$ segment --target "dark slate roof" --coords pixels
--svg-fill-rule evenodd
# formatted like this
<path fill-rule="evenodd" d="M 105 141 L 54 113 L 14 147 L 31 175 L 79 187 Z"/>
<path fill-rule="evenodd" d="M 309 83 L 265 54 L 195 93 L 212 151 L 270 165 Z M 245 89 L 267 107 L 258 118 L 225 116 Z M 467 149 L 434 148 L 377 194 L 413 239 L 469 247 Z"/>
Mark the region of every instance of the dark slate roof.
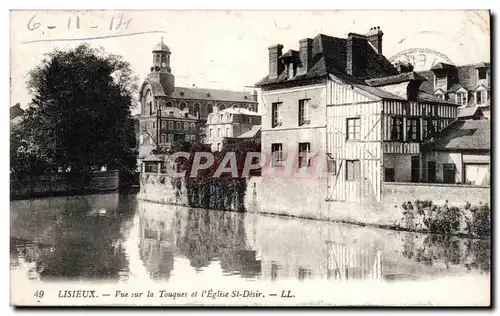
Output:
<path fill-rule="evenodd" d="M 436 135 L 435 140 L 428 142 L 423 145 L 422 150 L 427 151 L 446 151 L 479 150 L 490 150 L 491 146 L 490 141 L 490 120 L 456 120 L 449 125 Z"/>
<path fill-rule="evenodd" d="M 185 111 L 178 109 L 180 108 L 174 107 L 162 107 L 161 117 L 166 117 L 180 118 L 187 119 L 196 120 L 198 119 L 194 116 Z M 169 114 L 172 113 L 172 115 Z"/>
<path fill-rule="evenodd" d="M 227 90 L 213 89 L 193 88 L 183 87 L 175 87 L 174 91 L 169 96 L 174 98 L 181 99 L 191 99 L 210 100 L 226 102 L 229 104 L 232 102 L 240 102 L 257 103 L 252 99 L 252 95 L 250 92 L 242 91 Z"/>
<path fill-rule="evenodd" d="M 175 87 L 174 92 L 173 92 L 167 96 L 170 97 L 180 99 L 188 99 L 209 100 L 225 102 L 229 103 L 234 102 L 257 103 L 257 101 L 253 101 L 252 95 L 250 92 L 242 91 L 197 88 L 179 87 Z M 166 97 L 163 86 L 158 82 L 148 78 L 144 80 L 141 90 L 141 94 L 146 84 L 150 84 L 152 89 L 153 95 L 156 97 Z"/>
<path fill-rule="evenodd" d="M 444 100 L 434 95 L 430 94 L 427 93 L 423 91 L 419 91 L 417 98 L 418 101 L 427 102 L 443 103 L 450 104 L 458 106 L 459 105 L 450 100 Z"/>
<path fill-rule="evenodd" d="M 431 70 L 444 69 L 452 69 L 456 68 L 455 65 L 445 63 L 441 62 L 440 62 L 435 65 L 435 66 L 431 68 Z"/>
<path fill-rule="evenodd" d="M 459 84 L 453 84 L 448 90 L 447 92 L 453 93 L 458 91 L 458 90 L 463 87 Z"/>
<path fill-rule="evenodd" d="M 421 76 L 414 72 L 406 72 L 408 73 L 403 73 L 391 76 L 366 80 L 366 83 L 370 85 L 371 86 L 381 86 L 400 83 L 408 81 L 418 80 L 421 81 L 425 81 L 426 79 L 425 77 Z"/>
<path fill-rule="evenodd" d="M 483 114 L 481 110 L 478 106 L 469 106 L 467 107 L 459 107 L 458 110 L 458 117 L 459 119 L 466 118 L 479 117 L 483 116 Z"/>
<path fill-rule="evenodd" d="M 481 62 L 482 63 L 457 66 L 453 68 L 456 72 L 457 83 L 456 81 L 455 84 L 458 84 L 464 88 L 469 91 L 473 91 L 478 85 L 477 68 L 485 67 L 488 68 L 490 67 L 490 63 Z M 431 69 L 428 71 L 422 71 L 417 73 L 422 76 L 427 78 L 427 81 L 423 82 L 420 88 L 426 92 L 432 94 L 434 91 L 434 84 L 435 76 Z"/>
<path fill-rule="evenodd" d="M 433 72 L 429 70 L 430 71 L 422 71 L 418 72 L 419 75 L 426 78 L 427 80 L 422 82 L 422 83 L 419 88 L 427 93 L 432 94 L 434 91 L 434 83 L 435 77 Z"/>
<path fill-rule="evenodd" d="M 285 69 L 276 79 L 269 79 L 268 74 L 255 85 L 258 86 L 263 86 L 275 83 L 294 81 L 298 81 L 306 79 L 325 77 L 328 73 L 339 74 L 343 74 L 349 76 L 346 72 L 347 50 L 347 40 L 344 38 L 338 38 L 322 34 L 318 34 L 312 41 L 312 66 L 306 74 L 296 76 L 292 79 L 288 79 Z M 367 78 L 376 78 L 394 75 L 398 73 L 397 69 L 382 55 L 376 52 L 374 48 L 370 45 L 366 45 L 365 57 L 366 75 Z"/>
<path fill-rule="evenodd" d="M 295 50 L 291 50 L 290 48 L 290 50 L 281 56 L 280 57 L 281 59 L 290 58 L 298 58 L 299 56 L 299 52 Z"/>

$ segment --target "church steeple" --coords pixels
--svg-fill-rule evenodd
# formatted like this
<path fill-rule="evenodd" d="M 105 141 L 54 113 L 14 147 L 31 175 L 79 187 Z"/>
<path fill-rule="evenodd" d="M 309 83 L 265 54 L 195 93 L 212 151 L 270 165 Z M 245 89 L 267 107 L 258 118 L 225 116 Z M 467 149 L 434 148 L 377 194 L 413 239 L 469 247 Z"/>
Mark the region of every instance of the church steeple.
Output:
<path fill-rule="evenodd" d="M 173 92 L 175 88 L 174 83 L 174 77 L 171 72 L 170 63 L 170 57 L 171 53 L 169 48 L 163 41 L 163 37 L 161 37 L 161 42 L 157 44 L 154 48 L 152 52 L 153 58 L 153 62 L 150 73 L 147 77 L 152 81 L 160 83 L 163 88 L 163 92 L 167 95 Z"/>
<path fill-rule="evenodd" d="M 151 68 L 151 72 L 164 72 L 171 73 L 170 62 L 170 55 L 171 53 L 169 48 L 163 41 L 163 37 L 161 37 L 161 42 L 155 46 L 152 53 L 153 53 L 153 65 Z"/>

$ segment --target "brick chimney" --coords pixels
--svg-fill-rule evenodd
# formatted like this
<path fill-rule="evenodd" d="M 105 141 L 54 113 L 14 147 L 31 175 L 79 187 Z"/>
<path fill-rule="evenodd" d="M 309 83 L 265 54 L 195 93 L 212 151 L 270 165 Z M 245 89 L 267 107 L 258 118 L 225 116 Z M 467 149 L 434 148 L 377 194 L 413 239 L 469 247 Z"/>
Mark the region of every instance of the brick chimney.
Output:
<path fill-rule="evenodd" d="M 368 44 L 367 39 L 364 35 L 353 33 L 349 33 L 347 38 L 346 49 L 346 73 L 353 76 L 362 78 L 366 76 L 366 49 Z"/>
<path fill-rule="evenodd" d="M 301 66 L 299 70 L 299 74 L 304 74 L 308 72 L 312 66 L 312 46 L 313 40 L 309 38 L 306 38 L 299 41 L 299 55 L 301 63 Z"/>
<path fill-rule="evenodd" d="M 374 27 L 370 28 L 370 30 L 366 35 L 367 39 L 373 46 L 379 54 L 382 54 L 382 38 L 384 34 L 381 30 L 379 26 Z"/>
<path fill-rule="evenodd" d="M 284 69 L 284 66 L 279 58 L 281 57 L 282 53 L 283 45 L 279 44 L 276 45 L 268 47 L 269 51 L 269 77 L 270 79 L 274 79 L 278 77 Z"/>

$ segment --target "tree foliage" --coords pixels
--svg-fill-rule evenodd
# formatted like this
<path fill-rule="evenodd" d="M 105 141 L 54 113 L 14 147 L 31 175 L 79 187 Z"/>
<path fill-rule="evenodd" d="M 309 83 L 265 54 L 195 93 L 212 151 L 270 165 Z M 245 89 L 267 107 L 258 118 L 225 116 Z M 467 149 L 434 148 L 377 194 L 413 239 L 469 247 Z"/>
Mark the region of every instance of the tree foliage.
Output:
<path fill-rule="evenodd" d="M 133 106 L 133 94 L 137 89 L 136 81 L 129 64 L 119 56 L 108 54 L 101 49 L 94 49 L 85 43 L 68 51 L 55 50 L 47 55 L 45 59 L 29 73 L 27 85 L 33 96 L 32 102 L 24 115 L 22 126 L 11 135 L 13 156 L 24 154 L 27 158 L 35 156 L 44 167 L 70 169 L 74 171 L 89 171 L 104 165 L 113 168 L 126 165 L 133 154 L 129 143 L 130 125 L 127 121 Z M 17 171 L 24 169 L 17 165 Z"/>

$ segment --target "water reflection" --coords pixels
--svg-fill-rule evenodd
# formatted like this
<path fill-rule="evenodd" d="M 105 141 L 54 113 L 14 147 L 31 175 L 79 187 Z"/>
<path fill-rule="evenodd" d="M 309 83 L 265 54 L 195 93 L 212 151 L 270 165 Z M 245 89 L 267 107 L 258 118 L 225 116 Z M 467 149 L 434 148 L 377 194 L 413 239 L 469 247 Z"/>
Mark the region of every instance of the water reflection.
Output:
<path fill-rule="evenodd" d="M 258 214 L 202 210 L 140 202 L 132 195 L 107 194 L 99 195 L 13 201 L 11 205 L 11 271 L 22 273 L 15 276 L 35 280 L 77 280 L 85 279 L 130 282 L 132 277 L 164 282 L 182 282 L 187 278 L 195 279 L 210 276 L 211 280 L 233 276 L 251 281 L 265 280 L 274 281 L 293 279 L 303 282 L 314 279 L 325 279 L 335 282 L 355 280 L 385 281 L 406 279 L 431 278 L 447 275 L 459 275 L 472 272 L 490 273 L 490 241 L 401 232 L 315 221 L 257 215 Z"/>

